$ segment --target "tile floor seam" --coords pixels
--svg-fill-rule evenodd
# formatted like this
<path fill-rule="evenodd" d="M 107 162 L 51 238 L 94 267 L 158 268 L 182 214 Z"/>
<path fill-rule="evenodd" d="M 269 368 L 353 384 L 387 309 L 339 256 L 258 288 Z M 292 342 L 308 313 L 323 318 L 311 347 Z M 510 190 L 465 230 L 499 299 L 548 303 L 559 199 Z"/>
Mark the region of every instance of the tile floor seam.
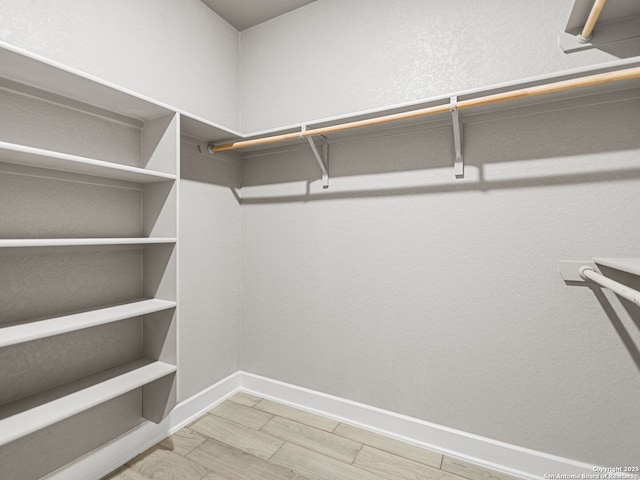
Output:
<path fill-rule="evenodd" d="M 155 445 L 146 451 L 135 457 L 132 461 L 150 451 L 163 450 L 170 452 L 178 456 L 201 467 L 205 470 L 205 474 L 198 480 L 201 480 L 211 473 L 215 473 L 217 472 L 212 472 L 209 468 L 192 459 L 171 450 L 159 444 Z M 150 480 L 153 480 L 153 478 L 148 476 L 142 471 L 134 465 L 128 465 L 128 469 L 130 469 L 134 471 L 140 475 Z"/>
<path fill-rule="evenodd" d="M 260 427 L 256 429 L 256 428 L 236 421 L 226 416 L 221 415 L 216 413 L 212 413 L 215 408 L 207 412 L 207 414 L 213 415 L 219 418 L 223 418 L 224 419 L 254 430 L 260 430 L 264 425 L 264 424 Z M 270 417 L 265 424 L 272 420 L 275 415 L 264 412 L 261 411 L 256 409 L 256 411 L 258 411 L 266 414 L 267 415 L 271 415 L 271 419 Z M 246 407 L 249 408 L 254 408 L 252 407 Z M 239 404 L 237 405 L 241 405 L 243 404 Z"/>
<path fill-rule="evenodd" d="M 206 416 L 207 415 L 210 415 L 224 420 L 232 423 L 236 425 L 244 428 L 248 428 L 252 430 L 259 431 L 255 429 L 225 417 L 207 412 Z M 207 437 L 208 438 L 213 438 L 214 437 L 210 437 L 203 433 L 195 431 L 198 433 Z"/>
<path fill-rule="evenodd" d="M 423 462 L 404 456 L 392 451 L 388 450 L 384 448 L 365 443 L 362 443 L 369 447 L 389 454 L 394 455 L 407 460 L 413 461 L 427 467 L 438 470 L 442 468 L 427 464 Z M 423 449 L 441 456 L 440 463 L 441 467 L 444 456 L 432 450 Z M 412 445 L 411 443 L 407 445 Z M 391 437 L 386 437 L 389 438 Z M 422 447 L 417 447 L 420 448 Z"/>
<path fill-rule="evenodd" d="M 351 464 L 355 466 L 355 462 L 362 451 L 365 445 L 364 443 L 361 443 L 360 450 L 359 448 L 358 452 L 354 458 L 354 459 Z"/>
<path fill-rule="evenodd" d="M 373 469 L 369 470 L 358 465 L 354 464 L 354 468 L 363 472 L 372 473 L 378 476 L 382 479 L 387 479 L 390 477 L 386 476 L 391 474 L 386 473 L 383 475 L 379 470 Z M 392 480 L 406 480 L 402 478 L 394 475 Z"/>
<path fill-rule="evenodd" d="M 326 416 L 320 414 L 315 411 L 310 410 L 306 410 L 297 406 L 293 406 L 289 404 L 280 403 L 274 400 L 263 398 L 252 407 L 259 411 L 264 413 L 268 413 L 288 420 L 295 421 L 304 425 L 309 426 L 328 433 L 334 433 L 339 426 L 341 422 L 332 417 Z M 298 420 L 274 413 L 269 412 L 269 411 L 257 408 L 259 404 L 263 402 L 269 402 L 274 403 L 286 408 L 299 411 L 312 417 L 316 417 L 336 423 L 336 425 L 330 430 L 311 425 Z"/>
<path fill-rule="evenodd" d="M 183 457 L 185 458 L 192 461 L 197 464 L 205 468 L 210 472 L 208 473 L 216 473 L 218 472 L 214 472 L 210 469 L 201 463 L 187 456 L 193 452 L 189 452 L 189 454 L 186 454 L 188 455 Z"/>
<path fill-rule="evenodd" d="M 220 473 L 215 471 L 203 464 L 194 459 L 187 456 L 184 457 L 208 470 L 208 474 L 213 473 L 227 480 L 234 480 Z M 220 442 L 208 436 L 206 441 L 210 441 L 217 442 L 221 444 L 227 445 L 226 443 Z M 247 452 L 237 449 L 232 446 L 228 446 L 229 448 L 233 448 L 248 455 L 254 456 L 256 458 L 260 458 Z M 195 451 L 199 447 L 196 447 Z M 193 452 L 188 452 L 191 453 Z M 149 479 L 152 480 L 154 479 Z"/>
<path fill-rule="evenodd" d="M 284 441 L 283 442 L 274 453 L 270 456 L 268 460 L 270 461 L 282 448 L 282 447 L 288 442 Z"/>
<path fill-rule="evenodd" d="M 274 418 L 279 418 L 291 422 L 295 423 L 298 425 L 315 430 L 322 434 L 333 435 L 339 439 L 341 439 L 349 441 L 359 445 L 358 452 L 354 457 L 351 463 L 346 462 L 335 457 L 322 453 L 324 455 L 347 464 L 353 464 L 353 463 L 357 457 L 358 453 L 363 449 L 364 443 L 355 440 L 340 436 L 322 429 L 294 420 L 284 417 L 274 415 Z M 311 448 L 289 439 L 284 439 L 278 436 L 268 432 L 264 431 L 262 432 L 285 442 L 288 442 L 292 444 L 297 445 L 304 448 Z M 312 450 L 318 453 L 317 450 Z"/>
<path fill-rule="evenodd" d="M 394 456 L 411 463 L 415 463 L 431 472 L 437 472 L 439 471 L 448 475 L 459 478 L 461 480 L 475 480 L 458 474 L 447 471 L 435 466 L 426 464 L 410 458 L 400 455 L 397 453 L 391 452 L 378 447 L 366 444 L 368 445 L 365 445 L 371 449 L 386 453 L 386 454 Z M 442 465 L 442 460 L 445 456 L 440 454 L 441 458 L 440 465 Z"/>
<path fill-rule="evenodd" d="M 263 431 L 263 428 L 275 418 L 276 416 L 274 415 L 273 417 L 258 429 L 258 431 L 260 431 L 266 434 L 267 433 Z"/>

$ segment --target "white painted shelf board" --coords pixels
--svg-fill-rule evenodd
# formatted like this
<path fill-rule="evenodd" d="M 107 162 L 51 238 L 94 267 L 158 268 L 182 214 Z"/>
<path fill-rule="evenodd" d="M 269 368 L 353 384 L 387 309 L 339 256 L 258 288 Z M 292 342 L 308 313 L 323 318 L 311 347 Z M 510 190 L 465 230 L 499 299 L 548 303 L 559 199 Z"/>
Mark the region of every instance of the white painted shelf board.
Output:
<path fill-rule="evenodd" d="M 595 263 L 629 273 L 636 275 L 640 275 L 640 258 L 618 258 L 598 257 L 593 258 Z"/>
<path fill-rule="evenodd" d="M 14 325 L 0 328 L 0 348 L 84 329 L 170 309 L 176 307 L 176 302 L 158 299 L 149 299 L 136 302 L 80 313 Z"/>
<path fill-rule="evenodd" d="M 201 140 L 205 143 L 210 142 L 235 141 L 244 138 L 242 134 L 226 127 L 210 122 L 202 118 L 188 114 L 181 113 L 181 133 L 195 139 Z"/>
<path fill-rule="evenodd" d="M 152 237 L 150 238 L 73 238 L 69 239 L 61 238 L 56 238 L 46 239 L 42 238 L 32 239 L 0 239 L 0 248 L 46 247 L 84 246 L 133 245 L 162 244 L 171 244 L 176 243 L 176 238 Z"/>
<path fill-rule="evenodd" d="M 54 61 L 19 48 L 4 42 L 0 42 L 0 76 L 16 82 L 47 91 L 57 96 L 64 97 L 128 117 L 144 121 L 171 114 L 175 109 L 152 100 L 142 95 Z"/>
<path fill-rule="evenodd" d="M 99 160 L 26 146 L 4 142 L 0 142 L 0 162 L 8 163 L 75 173 L 139 183 L 152 183 L 175 180 L 175 175 Z"/>
<path fill-rule="evenodd" d="M 214 135 L 211 140 L 235 138 L 243 136 L 238 132 L 154 99 L 57 62 L 19 48 L 0 40 L 0 78 L 5 79 L 13 85 L 26 85 L 39 91 L 38 95 L 54 102 L 74 106 L 78 103 L 122 116 L 122 120 L 133 119 L 140 123 L 176 113 L 183 115 L 185 120 L 184 133 L 194 138 L 207 139 L 208 134 Z"/>
<path fill-rule="evenodd" d="M 35 432 L 129 392 L 175 372 L 177 367 L 162 362 L 145 360 L 138 360 L 127 364 L 38 395 L 21 400 L 0 408 L 0 446 Z"/>

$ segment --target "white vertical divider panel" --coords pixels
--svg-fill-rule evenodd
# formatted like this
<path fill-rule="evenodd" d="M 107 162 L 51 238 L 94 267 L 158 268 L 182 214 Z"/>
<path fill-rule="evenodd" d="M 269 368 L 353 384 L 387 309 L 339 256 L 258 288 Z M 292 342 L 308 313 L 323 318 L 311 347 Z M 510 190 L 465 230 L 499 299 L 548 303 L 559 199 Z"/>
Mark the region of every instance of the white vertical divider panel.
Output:
<path fill-rule="evenodd" d="M 143 417 L 155 423 L 159 423 L 167 416 L 177 403 L 177 373 L 166 376 L 144 386 L 142 395 L 143 403 Z"/>
<path fill-rule="evenodd" d="M 142 130 L 141 143 L 142 164 L 144 168 L 165 173 L 175 174 L 177 170 L 177 158 L 179 146 L 179 114 L 172 114 L 145 122 Z M 144 234 L 148 237 L 163 236 L 175 238 L 177 234 L 177 181 L 168 181 L 144 186 L 143 223 Z"/>
<path fill-rule="evenodd" d="M 179 115 L 172 114 L 145 122 L 142 132 L 142 161 L 146 168 L 153 168 L 169 173 L 176 174 L 179 155 Z M 177 181 L 172 180 L 145 188 L 143 211 L 143 228 L 145 236 L 166 236 L 177 238 Z M 163 245 L 158 248 L 153 245 L 145 249 L 143 261 L 143 290 L 146 297 L 176 300 L 177 276 L 177 249 L 175 245 Z"/>
<path fill-rule="evenodd" d="M 151 184 L 145 184 L 143 187 L 144 191 L 143 198 L 143 231 L 145 237 L 159 237 L 176 238 L 177 234 L 177 212 L 176 208 L 177 192 L 177 181 L 168 181 Z"/>
<path fill-rule="evenodd" d="M 175 136 L 176 140 L 174 153 L 175 173 L 176 177 L 175 184 L 175 196 L 174 207 L 176 211 L 175 220 L 176 218 L 176 238 L 175 261 L 176 265 L 175 272 L 175 280 L 176 286 L 175 290 L 176 300 L 180 297 L 180 270 L 181 266 L 180 261 L 180 246 L 179 242 L 180 234 L 180 190 L 181 168 L 181 138 L 183 125 L 181 114 L 176 113 L 176 120 Z M 181 388 L 179 371 L 180 347 L 180 325 L 179 318 L 182 310 L 176 306 L 176 318 L 174 322 L 174 328 L 175 341 L 174 345 L 175 351 L 175 363 L 177 370 L 175 375 L 176 379 L 175 389 L 176 395 L 175 402 L 181 398 Z"/>
<path fill-rule="evenodd" d="M 141 144 L 142 168 L 166 173 L 175 174 L 177 168 L 175 154 L 179 139 L 176 133 L 179 131 L 179 114 L 172 114 L 147 121 L 143 125 Z"/>
<path fill-rule="evenodd" d="M 142 134 L 142 162 L 146 168 L 173 174 L 178 174 L 180 119 L 178 113 L 148 121 L 144 124 Z M 177 207 L 178 191 L 178 180 L 144 186 L 143 224 L 145 237 L 161 236 L 178 237 L 178 211 Z M 162 245 L 160 249 L 150 248 L 145 249 L 144 257 L 143 288 L 147 297 L 177 300 L 178 250 L 177 245 Z M 143 357 L 177 366 L 177 344 L 178 308 L 147 315 L 143 318 Z M 143 416 L 149 420 L 158 423 L 173 409 L 177 402 L 177 374 L 173 374 L 157 380 L 143 387 Z"/>

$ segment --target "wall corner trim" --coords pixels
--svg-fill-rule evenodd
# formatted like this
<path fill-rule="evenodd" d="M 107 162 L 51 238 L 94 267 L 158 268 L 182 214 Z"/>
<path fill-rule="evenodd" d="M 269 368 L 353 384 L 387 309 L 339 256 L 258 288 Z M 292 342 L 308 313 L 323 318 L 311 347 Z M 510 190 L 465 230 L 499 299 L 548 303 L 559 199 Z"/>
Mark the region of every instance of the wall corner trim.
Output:
<path fill-rule="evenodd" d="M 594 466 L 565 458 L 505 443 L 338 397 L 242 371 L 237 371 L 201 392 L 178 404 L 164 421 L 157 425 L 147 422 L 98 449 L 46 477 L 47 480 L 99 480 L 131 459 L 180 429 L 239 391 L 243 391 L 313 413 L 324 416 L 441 453 L 469 461 L 481 466 L 526 479 L 539 480 L 546 475 L 568 474 L 573 475 L 592 474 Z"/>

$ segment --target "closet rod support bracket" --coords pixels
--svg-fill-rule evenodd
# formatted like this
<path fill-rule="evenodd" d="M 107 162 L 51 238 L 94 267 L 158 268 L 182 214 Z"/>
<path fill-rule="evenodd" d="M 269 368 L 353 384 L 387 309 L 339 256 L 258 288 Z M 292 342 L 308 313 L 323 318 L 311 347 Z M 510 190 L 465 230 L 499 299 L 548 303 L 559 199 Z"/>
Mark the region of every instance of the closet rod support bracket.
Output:
<path fill-rule="evenodd" d="M 307 128 L 306 125 L 302 125 L 300 135 L 301 138 L 306 138 L 307 141 L 315 157 L 322 172 L 322 185 L 323 189 L 327 189 L 329 186 L 328 157 L 328 144 L 325 137 L 321 135 L 322 141 L 322 156 L 320 153 L 312 137 L 303 135 Z"/>
<path fill-rule="evenodd" d="M 559 261 L 558 266 L 558 270 L 564 281 L 569 282 L 585 282 L 586 280 L 583 274 L 584 269 L 590 269 L 597 272 L 598 270 L 594 262 L 589 260 L 584 261 Z"/>
<path fill-rule="evenodd" d="M 454 171 L 456 178 L 464 178 L 464 167 L 463 146 L 463 125 L 460 113 L 457 107 L 457 96 L 452 96 L 450 99 L 450 109 L 452 116 L 453 133 L 455 150 Z"/>

